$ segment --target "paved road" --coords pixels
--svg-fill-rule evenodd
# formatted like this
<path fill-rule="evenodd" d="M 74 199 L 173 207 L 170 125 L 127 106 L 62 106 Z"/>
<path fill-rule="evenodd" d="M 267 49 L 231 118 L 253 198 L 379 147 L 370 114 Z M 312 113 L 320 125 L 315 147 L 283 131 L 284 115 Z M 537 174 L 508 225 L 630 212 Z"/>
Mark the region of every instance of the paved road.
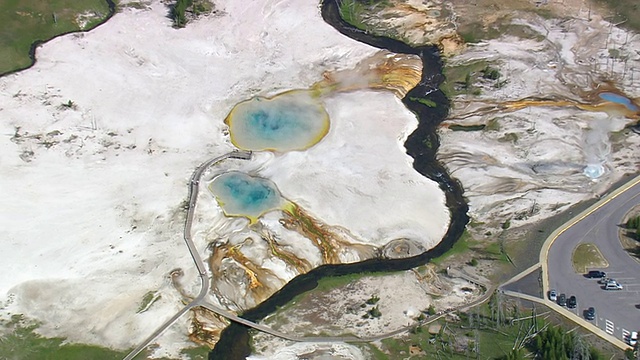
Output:
<path fill-rule="evenodd" d="M 640 181 L 630 188 L 593 211 L 560 234 L 550 247 L 547 260 L 549 287 L 567 295 L 576 295 L 578 302 L 578 307 L 572 311 L 580 317 L 585 309 L 591 306 L 596 308 L 597 317 L 592 323 L 614 337 L 621 339 L 630 331 L 640 331 L 640 309 L 635 306 L 640 304 L 640 264 L 633 259 L 621 247 L 618 234 L 620 223 L 629 210 L 640 203 Z M 603 269 L 609 277 L 613 277 L 625 287 L 623 291 L 607 291 L 602 289 L 595 279 L 588 279 L 573 270 L 571 258 L 573 250 L 579 243 L 595 243 L 609 263 L 609 267 Z"/>

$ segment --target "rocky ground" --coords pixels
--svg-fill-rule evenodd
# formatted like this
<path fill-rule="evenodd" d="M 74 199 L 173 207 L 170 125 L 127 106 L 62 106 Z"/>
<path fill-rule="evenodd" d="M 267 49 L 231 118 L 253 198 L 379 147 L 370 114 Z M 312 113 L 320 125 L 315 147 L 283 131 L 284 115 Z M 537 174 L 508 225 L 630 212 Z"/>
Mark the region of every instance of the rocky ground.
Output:
<path fill-rule="evenodd" d="M 310 336 L 331 336 L 354 335 L 360 337 L 370 337 L 417 325 L 419 321 L 429 318 L 429 310 L 437 313 L 466 304 L 478 298 L 484 292 L 480 287 L 469 283 L 465 280 L 435 273 L 433 265 L 389 275 L 367 276 L 327 288 L 321 284 L 318 289 L 302 295 L 272 316 L 266 318 L 263 323 L 288 334 L 302 334 Z M 254 358 L 288 359 L 286 349 L 297 347 L 297 354 L 303 353 L 300 349 L 329 353 L 344 345 L 310 344 L 295 344 L 260 333 L 253 336 L 253 347 L 258 351 Z M 349 345 L 355 357 L 344 357 L 345 359 L 368 358 L 366 348 Z"/>
<path fill-rule="evenodd" d="M 193 21 L 185 29 L 173 29 L 166 5 L 158 1 L 125 7 L 103 25 L 87 33 L 71 34 L 53 40 L 37 49 L 38 60 L 32 68 L 0 79 L 0 104 L 1 120 L 0 187 L 7 189 L 0 217 L 4 272 L 14 276 L 1 278 L 0 314 L 4 319 L 22 313 L 28 321 L 38 322 L 40 335 L 121 349 L 131 349 L 199 292 L 199 277 L 183 240 L 185 204 L 191 172 L 203 161 L 235 150 L 223 121 L 233 106 L 256 95 L 271 96 L 284 91 L 326 86 L 338 89 L 336 94 L 323 91 L 323 101 L 334 122 L 324 142 L 306 152 L 256 154 L 251 162 L 229 161 L 207 173 L 206 182 L 221 169 L 240 168 L 273 180 L 287 199 L 298 204 L 295 214 L 271 213 L 253 228 L 245 218 L 225 218 L 213 195 L 202 185 L 192 231 L 196 246 L 211 267 L 213 290 L 210 301 L 235 311 L 256 305 L 294 276 L 326 262 L 351 262 L 379 255 L 377 248 L 400 238 L 411 249 L 431 248 L 441 240 L 450 219 L 438 184 L 414 172 L 401 144 L 418 122 L 398 98 L 420 79 L 420 61 L 415 56 L 404 59 L 349 39 L 323 21 L 316 2 L 286 2 L 265 0 L 248 13 L 243 3 L 216 2 L 217 12 Z M 225 323 L 200 310 L 194 323 L 187 315 L 164 333 L 152 350 L 153 357 L 175 357 L 190 344 L 189 335 L 203 329 L 211 336 L 191 337 L 212 344 Z M 364 83 L 358 65 L 375 75 Z"/>
<path fill-rule="evenodd" d="M 584 1 L 542 2 L 517 1 L 504 4 L 489 0 L 470 2 L 431 2 L 427 4 L 409 0 L 391 1 L 388 7 L 377 6 L 364 13 L 360 20 L 372 31 L 400 38 L 414 44 L 437 43 L 445 52 L 445 73 L 448 82 L 443 88 L 453 101 L 450 115 L 438 132 L 442 143 L 437 157 L 464 186 L 472 220 L 474 237 L 481 238 L 488 232 L 496 233 L 505 222 L 518 226 L 536 222 L 553 215 L 580 201 L 598 196 L 626 174 L 637 173 L 640 167 L 635 151 L 640 139 L 629 127 L 637 123 L 640 113 L 617 106 L 602 106 L 596 93 L 609 89 L 632 98 L 640 97 L 640 55 L 636 51 L 640 40 L 635 32 L 618 27 L 604 19 L 609 15 L 606 10 Z"/>

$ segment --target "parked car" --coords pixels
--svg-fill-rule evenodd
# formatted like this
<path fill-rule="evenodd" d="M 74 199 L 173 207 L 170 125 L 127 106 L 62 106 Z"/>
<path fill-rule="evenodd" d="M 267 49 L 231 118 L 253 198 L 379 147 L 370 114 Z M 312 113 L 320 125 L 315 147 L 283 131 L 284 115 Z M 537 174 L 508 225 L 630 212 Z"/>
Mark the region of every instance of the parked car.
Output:
<path fill-rule="evenodd" d="M 623 288 L 624 287 L 620 284 L 616 282 L 610 282 L 606 284 L 604 288 L 606 290 L 622 290 Z"/>
<path fill-rule="evenodd" d="M 585 319 L 590 320 L 594 320 L 595 318 L 595 308 L 593 307 L 589 307 L 586 311 L 584 317 L 585 315 Z"/>
<path fill-rule="evenodd" d="M 638 333 L 637 331 L 633 331 L 629 334 L 628 341 L 629 345 L 634 346 L 636 345 L 638 338 Z"/>
<path fill-rule="evenodd" d="M 554 302 L 557 301 L 557 291 L 555 289 L 551 289 L 549 293 L 549 299 Z"/>
<path fill-rule="evenodd" d="M 558 297 L 557 303 L 561 306 L 565 306 L 567 305 L 566 296 L 564 293 L 561 293 Z"/>
<path fill-rule="evenodd" d="M 577 304 L 577 301 L 576 296 L 573 295 L 569 297 L 567 301 L 567 308 L 574 309 L 572 308 L 576 308 Z"/>
<path fill-rule="evenodd" d="M 606 273 L 602 271 L 596 270 L 590 270 L 585 276 L 589 278 L 602 278 L 606 277 Z"/>
<path fill-rule="evenodd" d="M 606 277 L 602 277 L 604 278 L 600 278 L 598 281 L 599 284 L 603 284 L 604 285 L 611 281 L 614 281 L 615 283 L 615 279 L 613 279 Z"/>

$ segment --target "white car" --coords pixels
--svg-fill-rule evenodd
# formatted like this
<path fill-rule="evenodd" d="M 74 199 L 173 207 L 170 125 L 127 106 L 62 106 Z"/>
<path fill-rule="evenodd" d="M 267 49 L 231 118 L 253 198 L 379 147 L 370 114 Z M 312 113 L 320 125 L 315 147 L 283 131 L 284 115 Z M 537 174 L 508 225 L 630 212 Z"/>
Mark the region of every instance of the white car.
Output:
<path fill-rule="evenodd" d="M 554 301 L 554 302 L 557 301 L 557 291 L 555 289 L 551 289 L 549 293 L 549 300 Z"/>
<path fill-rule="evenodd" d="M 636 331 L 632 331 L 629 336 L 628 341 L 629 345 L 634 346 L 636 345 L 638 338 L 638 332 Z"/>
<path fill-rule="evenodd" d="M 604 289 L 607 290 L 622 290 L 623 288 L 624 287 L 620 284 L 614 281 L 615 282 L 609 282 L 605 285 Z"/>

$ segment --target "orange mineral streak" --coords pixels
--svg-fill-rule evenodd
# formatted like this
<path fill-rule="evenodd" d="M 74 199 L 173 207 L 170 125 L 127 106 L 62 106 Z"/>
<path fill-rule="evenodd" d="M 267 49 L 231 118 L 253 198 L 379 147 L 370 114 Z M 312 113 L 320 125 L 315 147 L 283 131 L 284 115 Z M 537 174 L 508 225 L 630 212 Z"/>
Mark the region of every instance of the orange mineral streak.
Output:
<path fill-rule="evenodd" d="M 368 258 L 375 257 L 378 252 L 377 248 L 371 245 L 358 243 L 356 239 L 344 229 L 325 224 L 320 221 L 315 219 L 298 206 L 295 205 L 282 212 L 286 216 L 279 221 L 284 227 L 290 230 L 295 231 L 307 238 L 317 247 L 322 256 L 323 264 L 336 264 L 341 262 L 339 255 L 342 249 L 346 249 L 355 250 L 361 258 Z"/>
<path fill-rule="evenodd" d="M 199 345 L 206 346 L 213 348 L 219 340 L 222 329 L 226 328 L 230 322 L 226 319 L 204 308 L 196 307 L 191 310 L 192 320 L 189 329 L 189 339 Z"/>
<path fill-rule="evenodd" d="M 311 88 L 319 91 L 323 94 L 334 92 L 339 92 L 366 89 L 381 89 L 393 91 L 398 98 L 403 98 L 406 94 L 420 82 L 422 74 L 422 63 L 419 57 L 415 55 L 405 54 L 396 54 L 385 51 L 381 51 L 357 64 L 353 69 L 323 73 L 324 79 L 313 85 Z"/>
<path fill-rule="evenodd" d="M 264 285 L 259 280 L 257 273 L 268 272 L 270 271 L 259 267 L 254 264 L 240 251 L 241 245 L 231 246 L 228 250 L 227 257 L 231 258 L 237 262 L 245 272 L 249 279 L 249 289 L 255 289 Z"/>
<path fill-rule="evenodd" d="M 246 243 L 234 245 L 226 244 L 217 247 L 213 253 L 214 255 L 208 260 L 215 279 L 221 279 L 225 276 L 219 270 L 224 259 L 232 259 L 235 265 L 244 271 L 247 280 L 246 287 L 247 293 L 253 298 L 255 303 L 257 304 L 263 301 L 273 294 L 285 282 L 280 279 L 270 270 L 262 267 L 252 262 L 241 250 L 244 245 L 250 246 L 252 240 L 248 239 Z M 237 286 L 245 285 L 241 283 Z"/>
<path fill-rule="evenodd" d="M 623 116 L 630 119 L 640 119 L 640 112 L 632 111 L 622 104 L 606 101 L 596 97 L 592 98 L 597 102 L 593 104 L 583 103 L 571 100 L 547 100 L 543 99 L 539 100 L 531 99 L 526 99 L 509 102 L 502 104 L 505 108 L 513 110 L 519 110 L 524 108 L 533 106 L 558 107 L 565 107 L 570 106 L 587 111 L 591 111 L 613 113 Z"/>
<path fill-rule="evenodd" d="M 318 223 L 299 207 L 295 205 L 292 212 L 286 211 L 283 213 L 287 216 L 279 221 L 286 228 L 297 232 L 309 239 L 318 249 L 322 256 L 323 264 L 336 264 L 340 263 L 339 256 L 339 245 L 323 225 Z"/>
<path fill-rule="evenodd" d="M 296 270 L 298 274 L 306 273 L 314 267 L 307 260 L 299 257 L 279 244 L 278 243 L 274 235 L 264 227 L 260 232 L 262 239 L 268 243 L 269 249 L 272 255 L 281 260 Z"/>

